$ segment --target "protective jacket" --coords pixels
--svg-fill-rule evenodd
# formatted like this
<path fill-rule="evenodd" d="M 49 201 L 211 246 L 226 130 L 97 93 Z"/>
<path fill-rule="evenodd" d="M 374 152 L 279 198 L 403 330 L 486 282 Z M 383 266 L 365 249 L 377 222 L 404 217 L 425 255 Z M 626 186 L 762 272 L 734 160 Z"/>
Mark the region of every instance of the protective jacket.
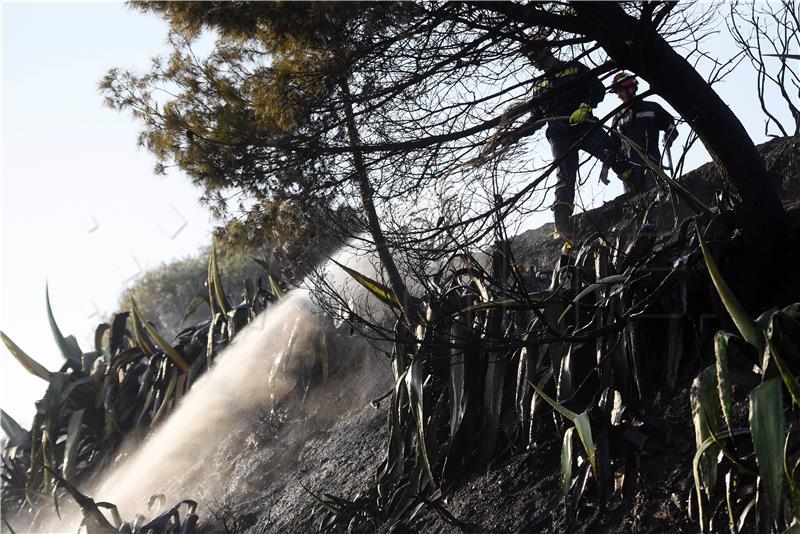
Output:
<path fill-rule="evenodd" d="M 663 131 L 672 136 L 673 140 L 677 136 L 677 132 L 674 128 L 674 119 L 664 108 L 655 102 L 643 101 L 635 101 L 627 108 L 619 112 L 614 119 L 614 127 L 641 147 L 654 163 L 660 163 L 659 131 Z M 641 163 L 641 160 L 631 148 L 628 155 L 634 162 Z"/>
<path fill-rule="evenodd" d="M 550 144 L 554 160 L 558 161 L 557 165 L 553 207 L 572 214 L 573 208 L 577 173 L 579 165 L 578 149 L 585 151 L 605 164 L 610 166 L 618 176 L 626 173 L 630 168 L 630 164 L 619 156 L 619 141 L 610 136 L 601 128 L 589 121 L 576 125 L 570 125 L 569 119 L 563 118 L 556 120 L 548 120 L 547 125 L 546 136 Z M 536 101 L 536 107 L 533 111 L 534 118 L 559 117 L 569 117 L 582 103 L 594 108 L 602 101 L 606 93 L 604 86 L 585 65 L 575 61 L 560 64 L 537 79 L 532 91 Z M 589 113 L 588 118 L 595 118 Z"/>
<path fill-rule="evenodd" d="M 582 104 L 588 104 L 594 108 L 602 101 L 605 95 L 605 88 L 596 76 L 592 75 L 586 66 L 578 62 L 570 62 L 561 65 L 539 77 L 533 87 L 533 95 L 537 100 L 537 108 L 534 113 L 541 118 L 555 116 L 569 116 Z"/>

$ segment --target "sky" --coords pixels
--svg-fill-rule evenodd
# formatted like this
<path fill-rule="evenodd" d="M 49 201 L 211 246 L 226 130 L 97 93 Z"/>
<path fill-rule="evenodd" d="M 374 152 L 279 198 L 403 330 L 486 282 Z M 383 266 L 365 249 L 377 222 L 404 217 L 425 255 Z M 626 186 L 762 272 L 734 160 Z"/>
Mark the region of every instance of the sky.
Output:
<path fill-rule="evenodd" d="M 2 2 L 2 103 L 0 119 L 2 126 L 2 179 L 0 183 L 0 329 L 27 353 L 53 371 L 63 363 L 49 328 L 45 307 L 45 283 L 49 283 L 53 311 L 63 334 L 75 334 L 84 350 L 90 350 L 94 327 L 115 310 L 120 292 L 142 271 L 194 252 L 209 241 L 213 224 L 204 208 L 198 204 L 199 192 L 183 175 L 155 176 L 152 171 L 154 158 L 135 144 L 139 126 L 128 116 L 103 107 L 97 84 L 110 67 L 146 69 L 150 58 L 166 52 L 167 25 L 158 18 L 130 10 L 120 3 L 62 3 Z M 0 406 L 27 427 L 34 413 L 33 402 L 42 396 L 46 383 L 26 373 L 6 351 L 0 346 Z M 745 124 L 756 142 L 764 142 L 763 121 L 755 102 L 755 86 L 752 71 L 742 68 L 717 89 Z M 588 205 L 595 205 L 622 193 L 618 180 L 606 189 L 591 178 L 578 196 Z M 722 59 L 734 51 L 724 32 L 711 43 L 712 52 Z M 701 149 L 692 154 L 687 170 L 709 159 Z M 616 105 L 616 97 L 609 95 L 597 111 L 599 117 Z M 550 218 L 547 212 L 528 222 L 533 228 Z"/>
<path fill-rule="evenodd" d="M 181 175 L 155 176 L 152 171 L 154 159 L 136 144 L 138 126 L 129 116 L 104 107 L 97 84 L 110 67 L 145 69 L 151 57 L 166 52 L 167 25 L 158 18 L 135 12 L 118 3 L 2 3 L 2 178 L 0 207 L 0 329 L 28 354 L 53 371 L 63 363 L 48 326 L 45 304 L 45 283 L 49 283 L 51 304 L 62 333 L 76 335 L 84 351 L 90 351 L 94 327 L 115 309 L 120 292 L 141 271 L 192 253 L 209 240 L 212 224 L 205 209 L 198 205 L 199 191 Z M 41 397 L 47 384 L 24 371 L 4 348 L 0 346 L 0 406 L 24 425 L 29 424 L 34 412 L 33 401 Z"/>

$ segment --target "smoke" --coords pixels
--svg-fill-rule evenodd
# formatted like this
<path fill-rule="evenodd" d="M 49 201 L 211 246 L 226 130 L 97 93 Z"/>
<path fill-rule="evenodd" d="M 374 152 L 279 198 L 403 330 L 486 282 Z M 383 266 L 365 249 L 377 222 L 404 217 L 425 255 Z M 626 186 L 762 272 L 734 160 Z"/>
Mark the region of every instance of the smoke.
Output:
<path fill-rule="evenodd" d="M 311 355 L 309 349 L 315 346 L 312 340 L 319 338 L 321 325 L 304 291 L 294 291 L 279 303 L 264 311 L 236 336 L 230 345 L 221 352 L 212 368 L 197 381 L 169 418 L 134 451 L 125 453 L 126 457 L 103 478 L 89 494 L 98 502 L 103 501 L 116 504 L 123 519 L 132 519 L 135 514 L 147 511 L 147 499 L 153 495 L 164 494 L 169 505 L 183 499 L 197 499 L 199 493 L 205 495 L 217 493 L 225 482 L 216 458 L 237 437 L 247 432 L 257 415 L 266 413 L 272 406 L 273 399 L 281 397 L 294 386 L 293 374 Z M 75 515 L 53 524 L 52 531 L 76 532 L 81 515 Z M 280 363 L 284 373 L 270 373 L 276 361 Z"/>
<path fill-rule="evenodd" d="M 308 280 L 306 289 L 297 289 L 259 315 L 219 354 L 210 370 L 198 379 L 168 419 L 141 443 L 124 446 L 113 467 L 101 475 L 100 480 L 85 492 L 97 502 L 109 502 L 117 506 L 123 520 L 132 520 L 137 513 L 146 513 L 150 496 L 163 494 L 169 507 L 182 499 L 212 500 L 227 491 L 233 461 L 246 446 L 245 442 L 261 416 L 267 415 L 275 403 L 296 386 L 302 375 L 307 376 L 317 357 L 323 339 L 331 340 L 330 321 L 326 322 L 309 297 L 317 288 Z M 364 306 L 365 291 L 336 266 L 329 273 L 331 287 L 345 295 L 358 307 Z M 359 365 L 353 376 L 359 375 L 359 392 L 347 387 L 349 397 L 367 396 L 375 389 L 366 385 L 383 383 L 375 367 Z M 339 250 L 335 260 L 374 276 L 369 256 Z M 50 523 L 50 532 L 76 532 L 82 516 L 76 511 Z M 324 417 L 341 416 L 342 412 L 328 400 L 313 408 Z M 347 353 L 355 352 L 355 339 L 350 338 Z M 308 398 L 320 399 L 325 392 L 318 392 Z"/>

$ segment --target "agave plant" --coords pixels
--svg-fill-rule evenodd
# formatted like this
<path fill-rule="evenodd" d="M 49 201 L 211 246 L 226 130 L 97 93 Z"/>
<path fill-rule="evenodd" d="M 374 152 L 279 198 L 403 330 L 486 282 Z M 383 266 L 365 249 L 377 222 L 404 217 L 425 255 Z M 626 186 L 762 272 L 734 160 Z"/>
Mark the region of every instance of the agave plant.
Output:
<path fill-rule="evenodd" d="M 714 339 L 715 363 L 702 371 L 695 380 L 691 399 L 697 446 L 693 467 L 699 521 L 702 531 L 720 531 L 720 521 L 732 532 L 800 532 L 800 391 L 800 303 L 768 311 L 754 320 L 746 312 L 724 280 L 706 244 L 700 237 L 700 245 L 713 283 L 739 334 L 719 331 Z M 735 413 L 735 394 L 747 396 L 747 422 Z"/>
<path fill-rule="evenodd" d="M 212 320 L 184 329 L 171 344 L 139 311 L 134 298 L 129 299 L 131 309 L 115 314 L 109 323 L 100 324 L 96 329 L 94 350 L 84 353 L 73 336 L 63 336 L 52 313 L 48 290 L 46 296 L 48 317 L 53 335 L 64 357 L 64 365 L 55 373 L 45 368 L 0 331 L 0 337 L 13 357 L 28 371 L 49 384 L 44 397 L 36 403 L 36 412 L 30 432 L 25 430 L 3 411 L 2 426 L 9 438 L 2 454 L 3 514 L 25 514 L 34 527 L 40 510 L 58 504 L 58 500 L 89 473 L 100 470 L 113 460 L 114 453 L 124 437 L 132 434 L 143 435 L 165 418 L 178 404 L 195 381 L 213 362 L 216 356 L 248 322 L 268 306 L 283 296 L 284 289 L 268 274 L 270 289 L 263 288 L 260 280 L 246 282 L 243 302 L 237 306 L 231 305 L 223 288 L 216 262 L 216 254 L 212 251 L 209 261 L 206 300 L 213 312 Z M 193 302 L 187 311 L 186 317 L 192 314 Z"/>
<path fill-rule="evenodd" d="M 432 277 L 434 290 L 417 300 L 419 324 L 397 323 L 391 357 L 394 382 L 387 418 L 388 450 L 370 494 L 353 502 L 314 493 L 325 530 L 344 525 L 368 525 L 406 521 L 422 501 L 441 496 L 462 478 L 510 449 L 534 448 L 558 431 L 562 439 L 561 484 L 566 508 L 574 511 L 587 495 L 600 504 L 635 491 L 640 454 L 663 441 L 659 421 L 662 404 L 679 385 L 679 369 L 697 364 L 686 356 L 704 350 L 703 333 L 684 335 L 693 324 L 687 310 L 706 306 L 701 290 L 698 304 L 687 301 L 693 295 L 683 290 L 687 282 L 703 287 L 703 256 L 711 267 L 705 243 L 687 232 L 692 219 L 659 240 L 647 214 L 627 246 L 623 237 L 590 236 L 578 248 L 565 248 L 553 271 L 549 287 L 542 287 L 519 275 L 507 245 L 498 247 L 487 270 L 470 255 L 461 255 Z M 783 516 L 758 520 L 774 529 L 791 524 L 796 510 L 798 463 L 796 408 L 788 409 L 776 404 L 785 393 L 796 391 L 797 354 L 796 321 L 798 305 L 761 317 L 758 336 L 751 325 L 744 340 L 719 337 L 717 366 L 705 372 L 693 395 L 693 406 L 722 404 L 698 420 L 698 454 L 696 462 L 705 521 L 709 519 L 708 503 L 719 485 L 718 470 L 749 465 L 749 471 L 729 473 L 731 492 L 749 502 L 731 502 L 741 529 L 762 508 Z M 716 468 L 717 452 L 725 452 L 725 459 L 745 449 L 732 441 L 744 439 L 732 422 L 731 389 L 741 379 L 753 389 L 750 419 L 759 438 L 750 458 Z M 736 346 L 739 354 L 750 354 L 740 346 L 761 339 L 756 350 L 772 355 L 746 360 L 765 371 L 763 388 L 752 371 L 718 372 L 718 367 L 734 369 L 728 347 Z M 387 306 L 398 306 L 390 288 L 348 268 L 347 272 Z M 715 239 L 727 237 L 725 226 L 712 219 L 705 233 Z M 751 491 L 763 463 L 772 475 L 760 474 L 761 498 Z M 779 420 L 767 414 L 784 413 Z M 777 494 L 786 502 L 779 508 Z M 560 416 L 554 422 L 550 409 Z"/>

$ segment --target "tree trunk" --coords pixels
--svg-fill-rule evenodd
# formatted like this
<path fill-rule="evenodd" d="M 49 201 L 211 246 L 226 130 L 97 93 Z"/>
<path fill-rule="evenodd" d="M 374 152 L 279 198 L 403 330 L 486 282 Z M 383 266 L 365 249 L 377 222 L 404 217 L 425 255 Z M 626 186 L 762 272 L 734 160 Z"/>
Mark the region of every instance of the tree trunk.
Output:
<path fill-rule="evenodd" d="M 647 81 L 655 92 L 666 100 L 687 122 L 697 134 L 720 169 L 724 188 L 737 204 L 737 211 L 744 231 L 759 237 L 771 235 L 784 222 L 786 216 L 781 204 L 776 185 L 768 175 L 763 161 L 747 131 L 728 106 L 687 60 L 677 53 L 649 23 L 637 20 L 625 13 L 618 4 L 609 2 L 573 2 L 572 7 L 579 16 L 593 21 L 589 36 L 596 40 L 613 60 Z"/>
<path fill-rule="evenodd" d="M 410 301 L 407 289 L 387 244 L 373 200 L 373 191 L 360 147 L 361 143 L 353 110 L 350 92 L 347 81 L 341 80 L 340 87 L 343 98 L 346 125 L 352 152 L 355 170 L 355 177 L 359 190 L 363 207 L 366 212 L 370 234 L 375 244 L 384 275 L 388 281 L 390 287 L 401 304 L 403 313 L 409 325 L 413 324 L 415 317 Z"/>

